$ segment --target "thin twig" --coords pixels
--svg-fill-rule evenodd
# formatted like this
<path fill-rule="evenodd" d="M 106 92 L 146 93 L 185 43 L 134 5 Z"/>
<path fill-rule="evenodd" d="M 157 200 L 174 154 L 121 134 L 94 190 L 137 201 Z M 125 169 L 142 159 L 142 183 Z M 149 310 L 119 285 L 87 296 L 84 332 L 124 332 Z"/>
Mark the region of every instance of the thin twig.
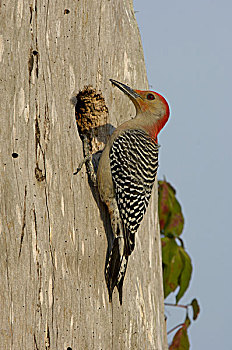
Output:
<path fill-rule="evenodd" d="M 175 330 L 180 327 L 182 327 L 186 324 L 184 323 L 182 323 L 178 325 L 173 328 L 167 332 L 167 336 L 168 335 Z"/>
<path fill-rule="evenodd" d="M 190 306 L 188 305 L 174 304 L 170 303 L 164 303 L 165 306 L 170 306 L 184 308 L 186 309 Z"/>

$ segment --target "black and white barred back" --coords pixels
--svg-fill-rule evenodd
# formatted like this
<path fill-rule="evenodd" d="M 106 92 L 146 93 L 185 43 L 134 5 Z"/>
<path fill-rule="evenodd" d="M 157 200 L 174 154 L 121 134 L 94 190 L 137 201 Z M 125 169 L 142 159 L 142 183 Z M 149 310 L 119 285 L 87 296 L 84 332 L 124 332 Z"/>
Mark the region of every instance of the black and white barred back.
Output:
<path fill-rule="evenodd" d="M 113 143 L 110 153 L 110 163 L 113 182 L 115 189 L 117 203 L 125 231 L 124 236 L 126 248 L 125 254 L 130 255 L 134 248 L 134 240 L 136 231 L 137 231 L 145 213 L 150 198 L 158 167 L 158 150 L 159 146 L 155 143 L 145 131 L 134 129 L 130 130 L 127 130 L 117 137 Z"/>

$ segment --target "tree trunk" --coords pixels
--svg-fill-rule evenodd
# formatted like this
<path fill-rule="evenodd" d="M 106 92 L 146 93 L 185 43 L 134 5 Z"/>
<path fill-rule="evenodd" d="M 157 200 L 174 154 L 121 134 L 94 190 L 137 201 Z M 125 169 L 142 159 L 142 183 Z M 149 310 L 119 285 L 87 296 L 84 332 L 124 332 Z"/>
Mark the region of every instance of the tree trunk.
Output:
<path fill-rule="evenodd" d="M 88 181 L 85 166 L 77 175 L 73 174 L 83 157 L 83 150 L 75 119 L 75 106 L 69 101 L 87 86 L 91 86 L 104 98 L 107 114 L 106 124 L 116 126 L 135 115 L 134 107 L 120 91 L 113 88 L 108 79 L 112 78 L 142 90 L 148 87 L 142 47 L 131 0 L 81 0 L 71 1 L 19 0 L 15 1 L 0 2 L 0 42 L 1 120 L 0 139 L 1 161 L 1 201 L 0 266 L 1 270 L 0 299 L 0 339 L 1 349 L 166 349 L 163 302 L 161 255 L 157 213 L 157 186 L 155 186 L 150 204 L 136 238 L 136 247 L 130 259 L 124 284 L 123 305 L 119 305 L 117 291 L 113 296 L 113 303 L 109 303 L 104 274 L 107 245 L 106 231 L 109 226 L 106 210 L 96 197 Z M 103 146 L 102 139 L 95 142 L 95 151 Z"/>

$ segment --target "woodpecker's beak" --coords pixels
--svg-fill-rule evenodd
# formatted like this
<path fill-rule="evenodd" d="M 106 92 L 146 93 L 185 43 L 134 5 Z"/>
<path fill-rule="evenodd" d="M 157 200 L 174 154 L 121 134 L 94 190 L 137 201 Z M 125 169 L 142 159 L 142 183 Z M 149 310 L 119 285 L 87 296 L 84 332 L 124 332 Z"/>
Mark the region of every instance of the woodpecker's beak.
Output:
<path fill-rule="evenodd" d="M 116 86 L 122 91 L 135 103 L 135 101 L 137 98 L 141 98 L 141 96 L 137 93 L 133 89 L 126 85 L 120 82 L 116 81 L 112 79 L 110 79 L 111 83 Z"/>

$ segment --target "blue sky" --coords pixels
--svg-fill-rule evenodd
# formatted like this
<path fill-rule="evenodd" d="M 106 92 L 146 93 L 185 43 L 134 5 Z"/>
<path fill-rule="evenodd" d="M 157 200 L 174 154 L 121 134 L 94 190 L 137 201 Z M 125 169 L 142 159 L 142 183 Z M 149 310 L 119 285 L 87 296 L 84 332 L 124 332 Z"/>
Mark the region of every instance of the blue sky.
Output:
<path fill-rule="evenodd" d="M 149 83 L 152 90 L 162 93 L 170 103 L 171 111 L 170 120 L 160 135 L 159 142 L 161 144 L 159 178 L 165 176 L 176 189 L 178 198 L 182 206 L 186 222 L 183 237 L 187 250 L 192 258 L 194 269 L 192 281 L 186 296 L 181 299 L 181 303 L 186 303 L 197 297 L 201 306 L 201 313 L 199 319 L 191 325 L 189 332 L 192 349 L 205 350 L 232 349 L 231 340 L 231 318 L 232 262 L 232 232 L 230 220 L 232 192 L 231 188 L 232 158 L 232 118 L 231 114 L 232 88 L 232 1 L 198 0 L 193 1 L 179 0 L 174 1 L 134 0 L 134 8 L 142 39 Z M 167 312 L 169 329 L 177 323 L 176 314 L 180 315 L 180 322 L 184 316 L 183 311 L 169 308 Z"/>

